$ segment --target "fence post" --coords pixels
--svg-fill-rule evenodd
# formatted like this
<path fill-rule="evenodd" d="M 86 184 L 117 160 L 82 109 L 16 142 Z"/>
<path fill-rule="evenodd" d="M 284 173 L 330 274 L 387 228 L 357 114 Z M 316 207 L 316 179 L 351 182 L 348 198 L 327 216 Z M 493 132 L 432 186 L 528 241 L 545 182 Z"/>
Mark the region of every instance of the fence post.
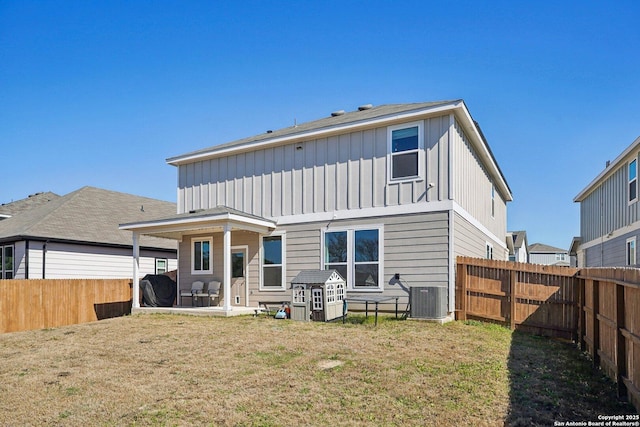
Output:
<path fill-rule="evenodd" d="M 516 269 L 510 272 L 509 294 L 510 292 L 510 326 L 511 330 L 514 330 L 516 326 L 516 295 L 517 273 Z"/>
<path fill-rule="evenodd" d="M 467 320 L 467 265 L 458 261 L 457 268 L 457 284 L 459 304 L 460 309 L 459 310 L 458 320 Z"/>
<path fill-rule="evenodd" d="M 627 395 L 627 390 L 624 379 L 627 375 L 627 370 L 626 339 L 622 331 L 626 328 L 625 323 L 625 287 L 620 284 L 616 284 L 616 337 L 617 351 L 616 357 L 617 373 L 616 377 L 618 398 L 625 398 Z"/>
<path fill-rule="evenodd" d="M 585 279 L 575 278 L 578 288 L 578 316 L 577 335 L 578 333 L 577 341 L 579 344 L 581 351 L 586 351 L 586 342 L 585 337 L 587 333 L 586 330 L 586 316 L 585 312 L 586 300 L 586 292 L 585 294 L 586 283 Z"/>
<path fill-rule="evenodd" d="M 599 280 L 593 280 L 593 300 L 592 320 L 593 326 L 593 365 L 596 367 L 600 366 L 600 358 L 599 354 L 600 346 L 600 335 L 599 318 L 598 320 L 599 312 Z"/>

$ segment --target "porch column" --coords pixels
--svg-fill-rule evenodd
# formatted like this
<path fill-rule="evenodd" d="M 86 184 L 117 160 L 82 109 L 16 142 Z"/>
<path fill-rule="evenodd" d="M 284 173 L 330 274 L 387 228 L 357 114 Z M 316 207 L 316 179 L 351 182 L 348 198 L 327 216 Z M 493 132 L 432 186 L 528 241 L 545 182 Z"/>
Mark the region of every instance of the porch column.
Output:
<path fill-rule="evenodd" d="M 225 224 L 223 230 L 223 291 L 223 310 L 227 311 L 231 310 L 231 297 L 230 293 L 231 283 L 231 224 Z"/>
<path fill-rule="evenodd" d="M 133 303 L 132 308 L 140 308 L 139 299 L 139 260 L 140 256 L 139 241 L 139 233 L 134 231 L 133 234 Z"/>

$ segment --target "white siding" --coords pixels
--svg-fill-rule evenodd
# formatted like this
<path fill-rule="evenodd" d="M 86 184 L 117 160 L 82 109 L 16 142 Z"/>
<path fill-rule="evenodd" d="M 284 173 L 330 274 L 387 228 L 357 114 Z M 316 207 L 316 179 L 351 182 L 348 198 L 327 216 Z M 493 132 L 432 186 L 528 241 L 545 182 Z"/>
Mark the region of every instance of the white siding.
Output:
<path fill-rule="evenodd" d="M 508 251 L 501 246 L 490 236 L 484 233 L 468 221 L 463 218 L 460 214 L 456 213 L 454 219 L 454 256 L 466 256 L 480 258 L 486 258 L 486 244 L 489 243 L 493 245 L 493 259 L 500 260 L 504 260 L 508 259 Z"/>
<path fill-rule="evenodd" d="M 132 248 L 116 248 L 48 242 L 45 258 L 43 255 L 43 242 L 29 241 L 29 279 L 42 279 L 43 267 L 43 257 L 45 261 L 45 279 L 77 278 L 131 278 L 133 274 L 133 267 Z M 155 258 L 168 258 L 168 270 L 175 270 L 177 266 L 176 254 L 167 252 L 141 250 L 140 269 L 141 276 L 155 273 Z M 25 271 L 26 259 L 24 250 L 25 242 L 18 242 L 15 246 L 23 248 L 16 260 L 19 264 L 19 273 L 15 278 L 25 278 Z"/>

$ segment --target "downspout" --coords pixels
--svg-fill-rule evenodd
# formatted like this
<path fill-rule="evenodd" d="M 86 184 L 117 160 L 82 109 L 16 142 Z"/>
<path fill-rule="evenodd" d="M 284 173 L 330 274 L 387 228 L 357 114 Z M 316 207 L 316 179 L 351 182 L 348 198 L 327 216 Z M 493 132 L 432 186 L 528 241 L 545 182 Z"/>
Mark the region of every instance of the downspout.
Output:
<path fill-rule="evenodd" d="M 48 241 L 45 241 L 45 242 L 42 247 L 42 279 L 45 279 L 46 277 L 45 272 L 46 274 L 46 259 L 47 245 Z"/>
<path fill-rule="evenodd" d="M 29 279 L 29 239 L 25 240 L 25 270 L 24 277 L 25 279 Z"/>

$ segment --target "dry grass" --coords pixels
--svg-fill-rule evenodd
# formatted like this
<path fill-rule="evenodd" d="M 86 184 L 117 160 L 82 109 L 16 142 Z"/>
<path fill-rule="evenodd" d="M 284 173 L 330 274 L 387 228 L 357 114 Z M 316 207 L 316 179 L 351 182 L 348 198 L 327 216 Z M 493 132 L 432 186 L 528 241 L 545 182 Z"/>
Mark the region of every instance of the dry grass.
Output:
<path fill-rule="evenodd" d="M 399 425 L 547 425 L 547 421 L 566 416 L 560 409 L 570 406 L 575 413 L 569 416 L 586 416 L 593 420 L 599 414 L 629 413 L 632 409 L 613 400 L 613 385 L 589 369 L 580 371 L 580 379 L 561 389 L 560 376 L 539 368 L 542 360 L 570 346 L 545 339 L 528 340 L 494 325 L 454 323 L 443 326 L 419 322 L 385 320 L 375 327 L 369 324 L 322 324 L 248 317 L 223 319 L 182 316 L 139 315 L 62 328 L 0 335 L 0 425 L 216 425 L 255 426 L 304 425 Z M 565 352 L 575 356 L 556 360 L 549 370 L 589 365 L 572 349 Z M 538 398 L 551 386 L 569 395 Z"/>

